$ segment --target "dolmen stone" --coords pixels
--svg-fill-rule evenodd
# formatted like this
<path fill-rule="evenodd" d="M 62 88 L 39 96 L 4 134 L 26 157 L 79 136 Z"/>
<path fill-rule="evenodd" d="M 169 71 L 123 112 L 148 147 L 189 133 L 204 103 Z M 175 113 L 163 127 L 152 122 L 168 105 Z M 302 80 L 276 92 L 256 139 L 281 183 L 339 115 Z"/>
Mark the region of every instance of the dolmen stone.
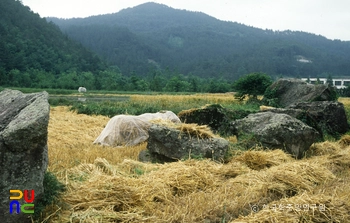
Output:
<path fill-rule="evenodd" d="M 296 109 L 305 111 L 305 115 L 307 115 L 312 122 L 308 125 L 315 127 L 311 125 L 317 125 L 317 129 L 321 130 L 320 134 L 328 134 L 337 137 L 345 133 L 350 129 L 348 123 L 345 109 L 343 104 L 337 101 L 315 101 L 313 102 L 302 102 L 294 104 L 288 107 L 291 109 Z"/>
<path fill-rule="evenodd" d="M 219 104 L 211 104 L 205 106 L 201 108 L 197 108 L 186 110 L 181 111 L 178 115 L 180 119 L 183 123 L 195 123 L 199 125 L 205 125 L 210 126 L 211 130 L 222 135 L 230 135 L 231 133 L 229 129 L 229 123 L 236 119 L 243 118 L 252 113 L 251 111 L 243 110 L 236 110 L 225 108 Z"/>
<path fill-rule="evenodd" d="M 0 222 L 5 223 L 22 223 L 31 222 L 28 214 L 23 212 L 31 212 L 35 206 L 36 201 L 41 198 L 44 192 L 43 183 L 44 176 L 48 165 L 48 152 L 47 143 L 49 115 L 50 107 L 48 101 L 48 96 L 47 92 L 24 94 L 19 91 L 6 89 L 0 92 L 0 198 Z M 34 204 L 34 207 L 24 207 L 25 202 L 24 198 Z M 21 191 L 23 195 L 18 192 L 10 193 L 10 190 L 17 190 Z M 29 193 L 23 193 L 26 189 Z M 31 195 L 34 190 L 34 197 Z M 9 200 L 11 196 L 14 200 Z M 21 198 L 16 201 L 16 197 Z"/>
<path fill-rule="evenodd" d="M 160 125 L 152 125 L 149 130 L 149 135 L 147 147 L 148 152 L 151 157 L 151 159 L 155 159 L 160 162 L 168 162 L 192 158 L 208 158 L 214 160 L 223 160 L 227 152 L 229 143 L 225 139 L 218 137 L 202 137 L 191 135 L 178 129 Z"/>
<path fill-rule="evenodd" d="M 319 132 L 320 140 L 324 140 L 324 137 L 326 134 L 338 138 L 349 130 L 349 125 L 347 119 L 346 112 L 343 104 L 337 101 L 316 101 L 312 102 L 301 102 L 291 105 L 286 108 L 271 108 L 262 112 L 267 112 L 280 113 L 287 114 L 302 121 L 306 124 L 315 129 Z"/>
<path fill-rule="evenodd" d="M 267 111 L 249 115 L 242 119 L 236 120 L 231 123 L 234 134 L 237 135 L 238 140 L 242 142 L 243 140 L 245 148 L 250 148 L 256 146 L 257 144 L 265 148 L 272 149 L 281 149 L 297 158 L 302 158 L 304 154 L 317 139 L 319 134 L 315 129 L 305 124 L 301 121 L 286 114 L 275 113 Z"/>
<path fill-rule="evenodd" d="M 336 101 L 336 92 L 335 88 L 326 84 L 318 84 L 316 85 L 307 83 L 299 79 L 286 78 L 282 78 L 275 82 L 267 88 L 266 92 L 269 92 L 269 94 L 265 94 L 265 96 L 263 100 L 266 105 L 278 106 L 284 108 L 296 103 L 301 102 L 324 101 Z M 274 100 L 275 105 L 267 103 L 272 100 Z"/>

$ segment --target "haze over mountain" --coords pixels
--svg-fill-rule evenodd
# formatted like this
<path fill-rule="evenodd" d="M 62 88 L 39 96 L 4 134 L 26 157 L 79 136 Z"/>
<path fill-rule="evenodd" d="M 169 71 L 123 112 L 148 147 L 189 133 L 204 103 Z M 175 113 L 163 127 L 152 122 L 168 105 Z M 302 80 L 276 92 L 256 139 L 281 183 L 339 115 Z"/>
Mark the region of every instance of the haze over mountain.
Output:
<path fill-rule="evenodd" d="M 163 70 L 167 68 L 185 74 L 192 74 L 202 77 L 223 77 L 229 79 L 235 79 L 244 74 L 254 72 L 264 72 L 273 76 L 305 77 L 310 76 L 324 76 L 329 74 L 333 76 L 345 76 L 350 75 L 350 41 L 331 40 L 309 33 L 288 30 L 283 32 L 279 31 L 266 30 L 250 27 L 234 22 L 221 21 L 203 13 L 183 10 L 177 10 L 161 4 L 153 3 L 146 3 L 135 7 L 122 10 L 117 13 L 74 19 L 47 18 L 47 20 L 54 22 L 70 37 L 98 54 L 107 61 L 110 65 L 119 67 L 124 75 L 136 74 L 143 77 L 150 69 L 159 69 Z"/>

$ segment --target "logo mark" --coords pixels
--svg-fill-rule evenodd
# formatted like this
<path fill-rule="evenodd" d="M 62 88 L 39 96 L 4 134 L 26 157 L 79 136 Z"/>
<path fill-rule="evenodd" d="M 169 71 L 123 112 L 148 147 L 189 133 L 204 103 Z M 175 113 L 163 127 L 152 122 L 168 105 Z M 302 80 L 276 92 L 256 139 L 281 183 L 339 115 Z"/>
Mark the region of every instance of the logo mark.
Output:
<path fill-rule="evenodd" d="M 260 210 L 258 205 L 256 204 L 252 204 L 254 205 L 250 205 L 252 212 L 256 213 L 260 211 L 258 210 Z"/>
<path fill-rule="evenodd" d="M 23 196 L 23 192 L 20 190 L 10 190 L 10 196 L 9 198 L 11 201 L 9 205 L 9 211 L 11 215 L 14 211 L 14 206 L 16 211 L 16 212 L 18 215 L 21 211 L 26 214 L 33 214 L 34 212 L 34 206 L 33 201 L 34 203 L 35 194 L 34 190 L 31 190 L 30 193 L 30 199 L 28 195 L 29 194 L 29 190 L 24 190 L 24 196 Z M 26 203 L 25 203 L 21 205 L 19 201 L 23 197 Z"/>

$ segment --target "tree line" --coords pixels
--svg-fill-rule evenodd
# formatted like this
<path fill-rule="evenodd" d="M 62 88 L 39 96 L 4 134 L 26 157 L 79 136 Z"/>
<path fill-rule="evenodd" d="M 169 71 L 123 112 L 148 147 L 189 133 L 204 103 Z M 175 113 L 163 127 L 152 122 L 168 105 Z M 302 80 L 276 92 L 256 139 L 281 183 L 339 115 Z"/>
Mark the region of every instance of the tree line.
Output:
<path fill-rule="evenodd" d="M 51 72 L 37 69 L 29 69 L 25 71 L 21 71 L 17 69 L 13 69 L 6 73 L 3 73 L 0 82 L 1 86 L 17 87 L 40 88 L 67 89 L 78 89 L 79 85 L 85 87 L 89 90 L 125 91 L 144 91 L 167 92 L 204 92 L 219 93 L 233 91 L 233 83 L 223 78 L 202 78 L 191 74 L 187 75 L 179 74 L 174 71 L 164 70 L 166 71 L 153 70 L 144 76 L 140 76 L 134 73 L 130 76 L 125 76 L 116 68 L 111 68 L 102 71 L 94 72 L 86 71 L 82 72 L 72 71 L 63 72 L 58 76 Z"/>

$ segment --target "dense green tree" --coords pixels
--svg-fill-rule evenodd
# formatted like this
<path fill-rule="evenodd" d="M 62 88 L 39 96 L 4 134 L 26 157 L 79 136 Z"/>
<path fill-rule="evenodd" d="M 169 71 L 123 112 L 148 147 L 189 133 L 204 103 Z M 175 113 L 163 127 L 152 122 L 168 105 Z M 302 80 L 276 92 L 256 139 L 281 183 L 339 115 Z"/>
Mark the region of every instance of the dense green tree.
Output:
<path fill-rule="evenodd" d="M 95 89 L 95 78 L 92 72 L 83 72 L 78 75 L 78 81 L 77 79 L 78 86 L 82 86 L 88 89 L 89 90 Z"/>
<path fill-rule="evenodd" d="M 230 88 L 230 84 L 225 79 L 221 78 L 219 79 L 210 79 L 207 91 L 211 93 L 223 93 L 227 92 L 231 90 Z"/>
<path fill-rule="evenodd" d="M 31 86 L 31 87 L 38 88 L 54 88 L 58 87 L 57 84 L 55 76 L 52 72 L 46 72 L 42 70 L 32 69 L 30 69 L 25 72 L 30 76 L 31 82 L 30 80 Z"/>
<path fill-rule="evenodd" d="M 136 90 L 139 91 L 148 91 L 150 90 L 150 86 L 148 82 L 146 80 L 142 79 L 141 79 L 137 81 L 136 86 Z"/>
<path fill-rule="evenodd" d="M 190 87 L 190 84 L 185 80 L 183 75 L 175 75 L 177 76 L 173 76 L 167 83 L 164 89 L 165 91 L 172 92 L 185 92 L 189 91 Z"/>
<path fill-rule="evenodd" d="M 99 89 L 108 90 L 119 90 L 125 87 L 126 86 L 122 86 L 118 85 L 118 81 L 119 83 L 121 78 L 122 80 L 122 75 L 114 70 L 105 70 L 107 71 L 103 71 L 99 72 L 98 77 L 96 77 L 96 82 L 98 82 L 100 87 Z"/>
<path fill-rule="evenodd" d="M 21 76 L 20 75 L 20 71 L 17 69 L 13 69 L 8 72 L 8 81 L 11 85 L 16 87 L 20 86 L 20 80 Z"/>
<path fill-rule="evenodd" d="M 234 83 L 234 89 L 237 93 L 234 95 L 242 101 L 246 96 L 251 97 L 256 100 L 258 95 L 263 95 L 267 87 L 271 85 L 272 81 L 271 77 L 264 73 L 251 73 L 241 77 L 236 81 Z"/>
<path fill-rule="evenodd" d="M 137 77 L 135 72 L 132 72 L 132 74 L 130 78 L 130 90 L 133 91 L 137 91 L 139 90 L 139 86 L 138 85 L 141 79 L 138 76 Z"/>
<path fill-rule="evenodd" d="M 200 78 L 197 77 L 191 74 L 190 74 L 188 78 L 189 85 L 190 85 L 189 87 L 189 91 L 192 92 L 200 92 L 203 90 L 200 87 Z"/>
<path fill-rule="evenodd" d="M 60 76 L 57 80 L 57 85 L 59 88 L 66 89 L 77 89 L 77 86 L 79 86 L 78 80 L 78 76 L 77 72 L 73 71 L 74 72 L 66 72 L 60 75 Z"/>
<path fill-rule="evenodd" d="M 162 91 L 163 87 L 166 85 L 166 81 L 163 75 L 158 71 L 154 71 L 150 80 L 150 90 L 155 91 Z"/>

